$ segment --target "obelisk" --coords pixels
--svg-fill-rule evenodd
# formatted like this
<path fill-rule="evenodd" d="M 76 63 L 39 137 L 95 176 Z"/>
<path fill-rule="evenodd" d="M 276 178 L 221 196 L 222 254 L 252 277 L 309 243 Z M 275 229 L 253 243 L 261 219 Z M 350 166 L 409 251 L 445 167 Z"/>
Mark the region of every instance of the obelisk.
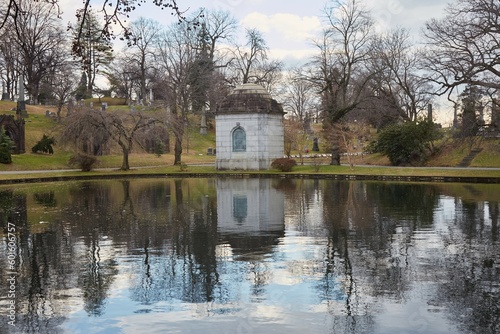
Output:
<path fill-rule="evenodd" d="M 24 76 L 21 74 L 19 77 L 19 91 L 17 105 L 16 113 L 22 117 L 24 117 L 22 118 L 28 117 L 28 112 L 27 114 L 26 106 L 24 90 Z"/>

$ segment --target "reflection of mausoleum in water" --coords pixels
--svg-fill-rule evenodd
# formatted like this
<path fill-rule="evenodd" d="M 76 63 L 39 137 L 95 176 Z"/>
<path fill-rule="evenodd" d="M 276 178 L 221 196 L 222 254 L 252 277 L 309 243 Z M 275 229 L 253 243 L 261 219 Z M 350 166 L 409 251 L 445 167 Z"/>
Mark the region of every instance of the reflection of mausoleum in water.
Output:
<path fill-rule="evenodd" d="M 256 84 L 244 84 L 235 88 L 217 109 L 216 116 L 216 169 L 264 170 L 269 168 L 274 159 L 284 157 L 284 139 L 283 120 L 284 114 L 282 106 L 261 86 Z"/>
<path fill-rule="evenodd" d="M 284 193 L 272 187 L 272 179 L 217 179 L 217 193 L 218 231 L 222 238 L 231 244 L 234 253 L 246 253 L 256 250 L 260 252 L 270 252 L 272 246 L 277 244 L 280 238 L 284 236 Z"/>

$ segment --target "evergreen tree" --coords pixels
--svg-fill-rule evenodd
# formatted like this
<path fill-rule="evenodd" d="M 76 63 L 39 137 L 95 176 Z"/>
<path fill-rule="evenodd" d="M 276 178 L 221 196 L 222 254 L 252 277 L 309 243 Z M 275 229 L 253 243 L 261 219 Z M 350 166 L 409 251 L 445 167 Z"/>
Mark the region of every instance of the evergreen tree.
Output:
<path fill-rule="evenodd" d="M 15 145 L 13 141 L 6 132 L 3 126 L 1 127 L 0 128 L 0 163 L 7 164 L 13 163 L 12 162 L 11 150 L 15 147 Z"/>
<path fill-rule="evenodd" d="M 79 101 L 83 99 L 86 99 L 91 97 L 87 92 L 87 76 L 85 72 L 82 72 L 80 82 L 75 92 L 75 97 L 77 101 Z"/>
<path fill-rule="evenodd" d="M 91 11 L 81 11 L 77 16 L 79 22 L 75 23 L 83 28 L 75 31 L 77 35 L 73 47 L 73 53 L 81 58 L 82 64 L 82 68 L 86 76 L 86 96 L 91 97 L 94 90 L 96 76 L 100 73 L 104 73 L 107 66 L 112 62 L 113 58 L 112 42 L 109 36 L 102 34 L 102 27 L 97 19 L 96 15 Z"/>

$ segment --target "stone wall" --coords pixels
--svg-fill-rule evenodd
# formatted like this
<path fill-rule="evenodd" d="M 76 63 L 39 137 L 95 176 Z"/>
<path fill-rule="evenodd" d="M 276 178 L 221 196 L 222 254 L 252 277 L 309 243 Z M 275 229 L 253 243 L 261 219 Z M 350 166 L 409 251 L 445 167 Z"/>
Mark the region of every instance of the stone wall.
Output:
<path fill-rule="evenodd" d="M 216 116 L 216 146 L 217 150 L 216 159 L 216 168 L 222 170 L 226 169 L 233 170 L 262 170 L 269 169 L 273 160 L 284 156 L 284 142 L 283 115 L 279 114 L 271 114 L 257 113 L 255 114 L 222 114 Z M 246 152 L 233 152 L 232 145 L 232 131 L 239 126 L 244 129 L 246 134 Z"/>

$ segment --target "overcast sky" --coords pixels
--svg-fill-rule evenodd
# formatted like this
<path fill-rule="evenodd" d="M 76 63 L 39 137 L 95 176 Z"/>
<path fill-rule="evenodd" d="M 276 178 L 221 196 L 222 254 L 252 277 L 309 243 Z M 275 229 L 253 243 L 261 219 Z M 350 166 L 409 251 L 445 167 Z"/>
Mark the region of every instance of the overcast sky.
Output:
<path fill-rule="evenodd" d="M 320 34 L 324 16 L 323 9 L 330 0 L 177 0 L 180 9 L 192 12 L 201 7 L 226 10 L 232 13 L 244 28 L 257 28 L 262 32 L 271 51 L 270 56 L 287 61 L 300 60 L 305 58 L 314 51 L 312 40 Z M 410 29 L 417 39 L 426 21 L 433 17 L 441 16 L 448 0 L 363 0 L 365 6 L 371 10 L 378 30 L 384 30 L 400 27 Z M 166 26 L 176 21 L 169 11 L 160 9 L 152 4 L 153 0 L 147 0 L 147 4 L 140 7 L 132 13 L 132 20 L 141 16 L 147 18 L 153 19 Z M 59 0 L 65 13 L 64 18 L 68 20 L 72 19 L 75 9 L 81 5 L 81 1 L 69 0 Z M 101 7 L 104 0 L 91 0 L 96 9 Z"/>

